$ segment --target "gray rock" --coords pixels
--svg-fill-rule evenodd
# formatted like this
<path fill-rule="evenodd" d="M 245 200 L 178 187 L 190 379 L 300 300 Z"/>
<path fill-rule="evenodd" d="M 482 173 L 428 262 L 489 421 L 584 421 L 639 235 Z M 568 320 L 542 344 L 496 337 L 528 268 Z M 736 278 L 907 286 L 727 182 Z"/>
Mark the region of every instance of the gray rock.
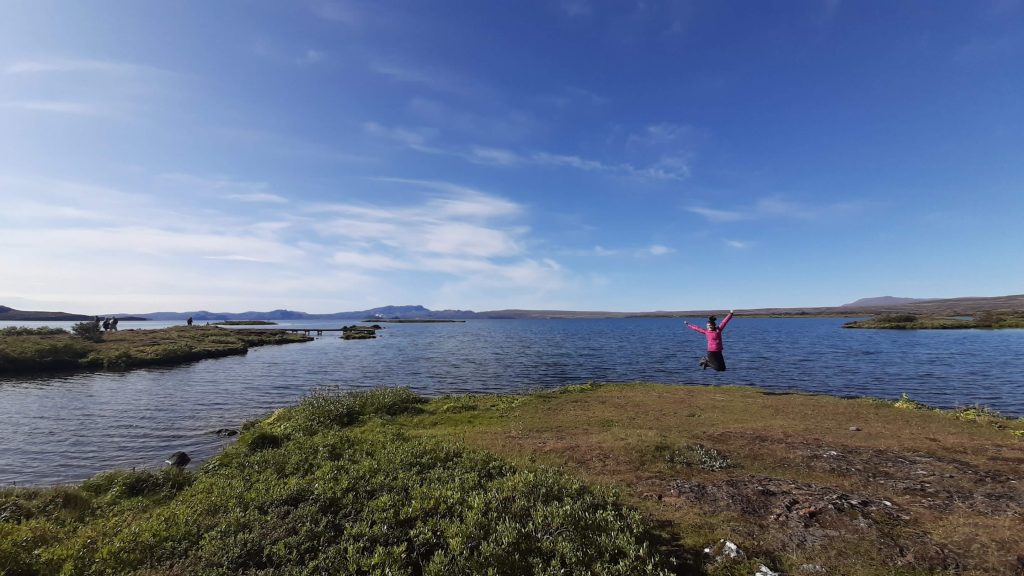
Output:
<path fill-rule="evenodd" d="M 183 468 L 188 465 L 191 461 L 191 459 L 187 453 L 183 451 L 177 451 L 170 456 L 165 462 L 170 465 L 176 467 Z"/>

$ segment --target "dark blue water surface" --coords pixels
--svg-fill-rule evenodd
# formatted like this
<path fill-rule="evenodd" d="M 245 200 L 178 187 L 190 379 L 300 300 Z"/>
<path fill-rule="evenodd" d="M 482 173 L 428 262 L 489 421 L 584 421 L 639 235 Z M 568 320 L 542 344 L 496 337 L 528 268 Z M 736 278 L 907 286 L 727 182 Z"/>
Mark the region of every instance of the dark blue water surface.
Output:
<path fill-rule="evenodd" d="M 245 356 L 206 360 L 184 366 L 117 373 L 92 373 L 44 377 L 0 377 L 0 485 L 39 485 L 80 481 L 100 471 L 126 467 L 156 467 L 175 450 L 185 450 L 198 462 L 228 442 L 211 433 L 218 428 L 231 427 L 297 401 L 310 390 L 326 384 L 362 389 L 381 385 L 406 386 L 427 395 L 475 392 L 520 392 L 588 381 L 650 381 L 681 384 L 742 384 L 777 390 L 799 390 L 831 394 L 894 398 L 905 392 L 918 401 L 945 407 L 980 403 L 1008 415 L 1024 415 L 1024 330 L 881 331 L 841 329 L 846 319 L 737 319 L 725 330 L 725 354 L 729 369 L 726 373 L 703 372 L 696 366 L 706 344 L 702 335 L 685 329 L 681 319 L 541 320 L 478 321 L 438 324 L 388 324 L 376 340 L 344 341 L 332 332 L 310 343 L 255 348 Z M 122 323 L 122 328 L 159 326 L 155 323 Z"/>

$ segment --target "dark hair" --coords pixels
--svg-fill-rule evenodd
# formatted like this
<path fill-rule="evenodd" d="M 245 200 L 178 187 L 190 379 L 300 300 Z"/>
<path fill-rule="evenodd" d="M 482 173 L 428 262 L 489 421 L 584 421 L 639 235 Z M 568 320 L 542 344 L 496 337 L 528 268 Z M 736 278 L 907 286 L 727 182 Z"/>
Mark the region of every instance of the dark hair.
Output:
<path fill-rule="evenodd" d="M 708 317 L 708 324 L 712 325 L 712 327 L 716 327 L 716 316 L 712 315 Z"/>

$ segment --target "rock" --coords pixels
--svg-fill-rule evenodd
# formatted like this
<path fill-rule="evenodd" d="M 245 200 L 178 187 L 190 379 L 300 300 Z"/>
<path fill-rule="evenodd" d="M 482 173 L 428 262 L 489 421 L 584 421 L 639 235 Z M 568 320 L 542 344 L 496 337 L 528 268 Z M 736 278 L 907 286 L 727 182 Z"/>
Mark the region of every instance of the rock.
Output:
<path fill-rule="evenodd" d="M 863 430 L 859 427 L 855 426 L 851 426 L 850 428 L 849 426 L 849 431 L 856 432 L 861 431 Z"/>
<path fill-rule="evenodd" d="M 820 565 L 814 564 L 802 564 L 797 568 L 797 572 L 801 574 L 822 574 L 826 573 L 826 569 Z"/>
<path fill-rule="evenodd" d="M 728 540 L 722 539 L 715 545 L 704 549 L 704 554 L 711 557 L 715 563 L 726 560 L 733 560 L 742 561 L 746 559 L 746 554 L 734 543 Z"/>
<path fill-rule="evenodd" d="M 222 428 L 215 431 L 215 434 L 220 437 L 230 437 L 234 436 L 238 434 L 238 430 L 230 428 Z"/>
<path fill-rule="evenodd" d="M 170 465 L 176 467 L 183 468 L 188 465 L 191 461 L 191 459 L 187 453 L 183 451 L 177 451 L 170 456 L 165 462 Z"/>
<path fill-rule="evenodd" d="M 782 576 L 781 573 L 773 571 L 764 565 L 762 564 L 757 571 L 753 576 Z"/>

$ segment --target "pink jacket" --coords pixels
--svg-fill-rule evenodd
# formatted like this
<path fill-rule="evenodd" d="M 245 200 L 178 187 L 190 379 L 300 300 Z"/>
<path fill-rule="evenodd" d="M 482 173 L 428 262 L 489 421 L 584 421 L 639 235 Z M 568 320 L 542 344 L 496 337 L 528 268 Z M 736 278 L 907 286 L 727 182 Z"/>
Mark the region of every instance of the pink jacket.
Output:
<path fill-rule="evenodd" d="M 730 312 L 723 320 L 716 330 L 709 330 L 687 323 L 687 327 L 696 331 L 703 333 L 707 339 L 707 350 L 710 352 L 721 352 L 723 348 L 721 333 L 734 315 Z"/>

